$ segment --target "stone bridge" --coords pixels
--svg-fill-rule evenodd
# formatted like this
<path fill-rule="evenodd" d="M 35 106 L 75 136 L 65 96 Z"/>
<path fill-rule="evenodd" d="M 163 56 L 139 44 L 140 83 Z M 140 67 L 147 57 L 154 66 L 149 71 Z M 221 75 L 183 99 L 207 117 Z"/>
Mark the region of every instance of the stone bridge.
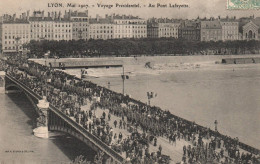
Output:
<path fill-rule="evenodd" d="M 124 162 L 124 158 L 119 154 L 108 146 L 108 145 L 103 142 L 97 137 L 93 135 L 92 134 L 66 115 L 55 107 L 49 103 L 49 107 L 47 111 L 46 118 L 47 121 L 45 126 L 47 127 L 49 131 L 58 131 L 66 133 L 77 138 L 89 146 L 94 150 L 96 151 L 100 150 L 104 152 L 105 153 L 105 157 L 103 158 L 108 159 L 110 156 L 110 158 L 113 163 L 122 163 Z M 9 74 L 5 74 L 5 88 L 6 92 L 15 91 L 24 92 L 25 94 L 35 107 L 36 110 L 38 114 L 42 113 L 41 109 L 36 104 L 44 98 L 34 92 L 28 87 L 13 77 Z"/>

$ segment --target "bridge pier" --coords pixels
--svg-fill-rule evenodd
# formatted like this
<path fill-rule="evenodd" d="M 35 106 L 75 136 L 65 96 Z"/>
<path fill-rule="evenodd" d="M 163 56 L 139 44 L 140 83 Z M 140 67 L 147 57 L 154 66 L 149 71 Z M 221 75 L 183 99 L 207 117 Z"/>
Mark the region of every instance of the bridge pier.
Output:
<path fill-rule="evenodd" d="M 49 101 L 48 103 L 45 96 L 42 100 L 39 100 L 39 104 L 38 102 L 37 106 L 41 112 L 39 118 L 37 118 L 37 129 L 36 127 L 33 131 L 35 136 L 39 137 L 40 138 L 49 138 L 48 131 L 48 115 Z"/>

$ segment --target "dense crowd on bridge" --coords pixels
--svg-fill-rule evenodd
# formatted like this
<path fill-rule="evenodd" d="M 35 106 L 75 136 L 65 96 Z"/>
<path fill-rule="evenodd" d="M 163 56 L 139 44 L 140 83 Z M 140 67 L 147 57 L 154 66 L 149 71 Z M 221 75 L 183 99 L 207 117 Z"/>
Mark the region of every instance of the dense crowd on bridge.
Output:
<path fill-rule="evenodd" d="M 162 148 L 160 145 L 157 152 L 149 152 L 149 143 L 157 147 L 157 137 L 164 137 L 168 138 L 170 143 L 175 144 L 181 139 L 191 143 L 183 148 L 183 163 L 198 163 L 202 161 L 214 161 L 226 163 L 252 163 L 256 160 L 254 155 L 247 153 L 239 153 L 239 141 L 230 137 L 221 135 L 207 128 L 202 127 L 193 122 L 188 121 L 173 115 L 169 111 L 164 111 L 157 107 L 153 107 L 121 94 L 99 86 L 89 81 L 85 81 L 62 71 L 52 69 L 29 60 L 25 60 L 14 58 L 7 59 L 8 65 L 7 73 L 19 80 L 41 96 L 46 96 L 48 101 L 55 107 L 63 112 L 85 128 L 119 153 L 126 152 L 126 158 L 130 159 L 132 163 L 163 163 L 167 160 L 166 156 L 162 154 Z M 120 122 L 114 122 L 114 127 L 119 126 L 119 128 L 125 128 L 132 132 L 130 136 L 123 136 L 120 132 L 119 134 L 113 133 L 113 128 L 108 123 L 112 114 L 120 118 Z M 96 117 L 95 112 L 96 108 L 105 109 L 110 109 L 107 117 L 105 111 L 100 118 Z M 91 101 L 91 110 L 87 111 L 82 110 L 81 107 Z M 209 143 L 204 142 L 205 138 Z"/>

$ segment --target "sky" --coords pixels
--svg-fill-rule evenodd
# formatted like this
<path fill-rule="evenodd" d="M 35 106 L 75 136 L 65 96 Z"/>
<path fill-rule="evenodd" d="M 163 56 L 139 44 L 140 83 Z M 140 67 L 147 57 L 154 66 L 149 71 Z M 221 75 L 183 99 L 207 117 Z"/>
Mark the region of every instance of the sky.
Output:
<path fill-rule="evenodd" d="M 17 13 L 18 15 L 23 12 L 30 10 L 30 14 L 35 10 L 45 10 L 45 13 L 52 11 L 78 10 L 82 11 L 88 9 L 90 17 L 95 17 L 97 14 L 101 16 L 114 13 L 118 14 L 122 14 L 138 16 L 144 18 L 148 18 L 155 17 L 159 18 L 161 17 L 189 19 L 197 18 L 198 16 L 201 18 L 208 17 L 219 17 L 217 16 L 225 17 L 227 16 L 232 17 L 236 16 L 237 18 L 242 17 L 254 15 L 256 17 L 260 17 L 260 10 L 227 10 L 227 0 L 0 0 L 0 15 L 5 14 L 12 14 Z M 140 4 L 141 8 L 125 8 L 115 7 L 116 3 L 121 4 Z M 67 3 L 75 3 L 78 5 L 89 5 L 89 8 L 71 7 L 67 7 Z M 185 4 L 189 6 L 186 8 L 170 8 L 168 4 L 176 5 L 174 4 L 181 5 Z M 109 5 L 113 5 L 112 9 L 106 8 L 98 7 L 97 3 L 98 4 Z M 63 7 L 49 7 L 55 3 L 62 3 Z M 156 7 L 157 3 L 162 5 L 167 4 L 168 8 Z M 155 5 L 155 8 L 148 8 L 149 4 Z"/>

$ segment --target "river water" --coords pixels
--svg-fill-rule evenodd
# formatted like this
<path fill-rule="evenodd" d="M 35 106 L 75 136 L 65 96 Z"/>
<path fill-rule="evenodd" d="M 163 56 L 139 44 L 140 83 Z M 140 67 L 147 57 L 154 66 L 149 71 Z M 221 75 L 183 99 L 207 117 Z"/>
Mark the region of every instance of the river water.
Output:
<path fill-rule="evenodd" d="M 128 58 L 116 58 L 124 61 L 125 70 L 130 78 L 125 81 L 125 93 L 129 94 L 134 98 L 142 101 L 147 102 L 146 92 L 151 91 L 157 93 L 157 97 L 151 99 L 151 105 L 155 105 L 170 111 L 174 114 L 195 122 L 207 127 L 214 129 L 214 121 L 218 120 L 218 130 L 222 133 L 235 137 L 239 137 L 240 140 L 255 147 L 260 148 L 260 64 L 236 65 L 230 65 L 214 64 L 214 62 L 220 60 L 223 56 L 187 56 L 185 57 L 148 57 Z M 58 135 L 49 139 L 41 139 L 33 136 L 32 131 L 35 125 L 36 115 L 31 104 L 23 94 L 8 94 L 0 93 L 0 163 L 22 163 L 26 164 L 43 163 L 68 163 L 77 156 L 82 154 L 91 160 L 94 156 L 93 151 L 76 139 L 65 135 Z M 109 88 L 118 92 L 122 92 L 122 80 L 120 74 L 116 75 L 112 72 L 113 76 L 102 76 L 99 78 L 90 78 L 90 80 L 108 88 L 108 82 L 110 82 Z M 151 62 L 153 69 L 144 68 L 145 62 Z M 80 70 L 66 70 L 72 74 L 80 75 Z M 114 72 L 118 73 L 118 69 Z"/>

